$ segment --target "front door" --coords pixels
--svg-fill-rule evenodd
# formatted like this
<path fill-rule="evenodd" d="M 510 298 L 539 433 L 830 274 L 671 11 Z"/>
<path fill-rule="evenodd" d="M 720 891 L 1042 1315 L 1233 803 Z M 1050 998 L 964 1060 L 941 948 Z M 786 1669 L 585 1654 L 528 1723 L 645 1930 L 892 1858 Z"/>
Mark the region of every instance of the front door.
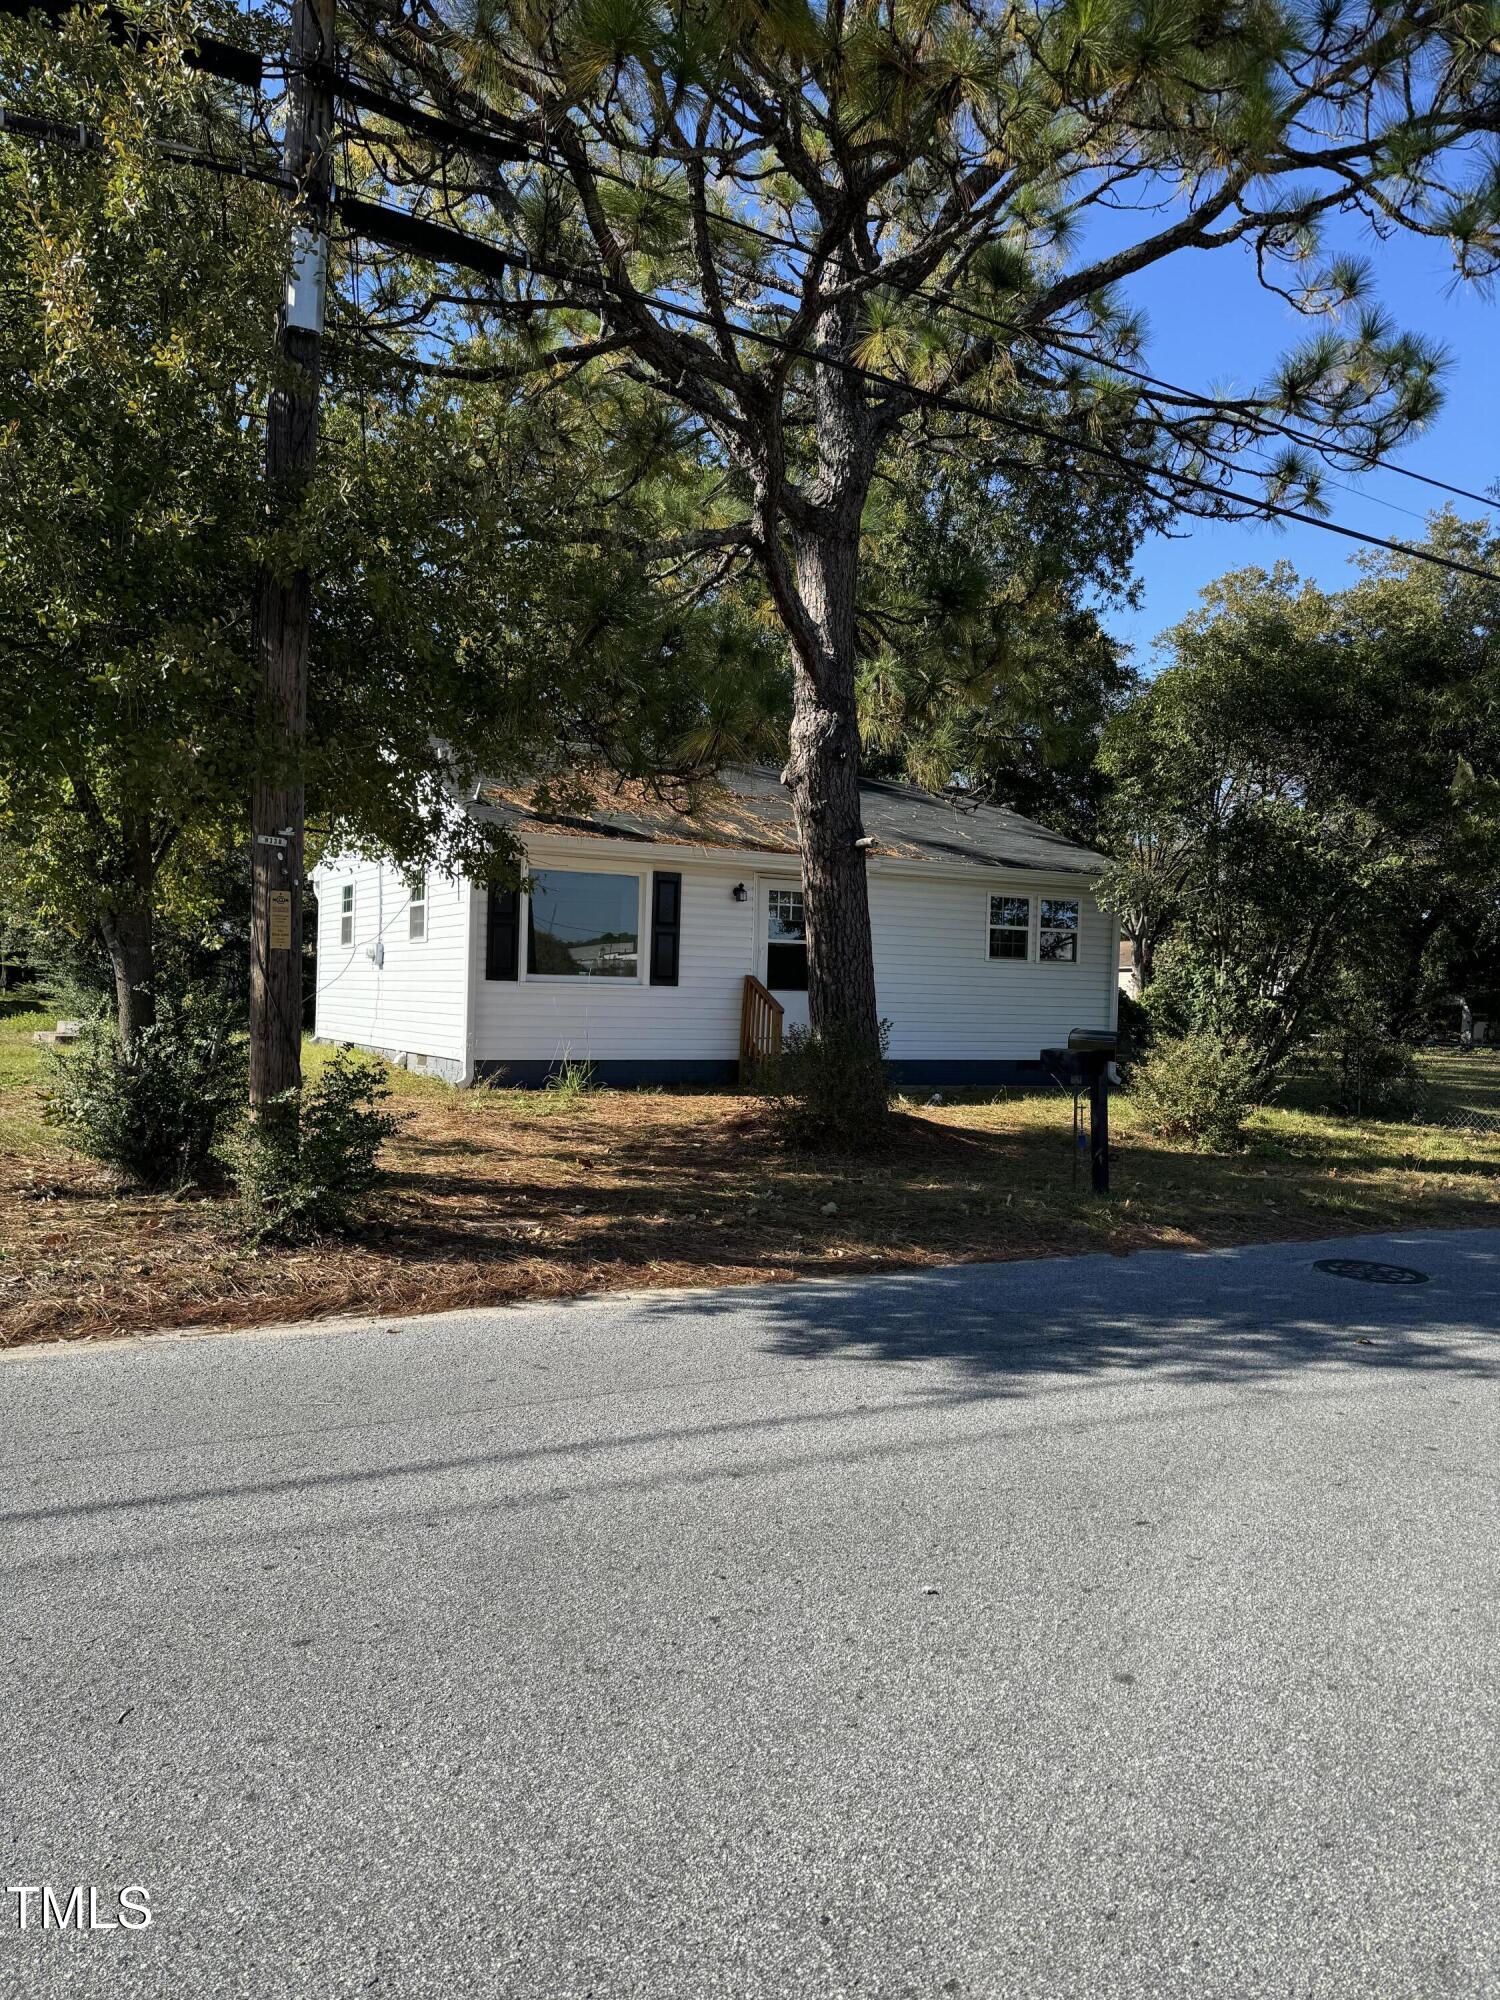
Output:
<path fill-rule="evenodd" d="M 763 878 L 760 884 L 760 933 L 761 979 L 784 1008 L 784 1030 L 808 1025 L 807 994 L 807 955 L 804 894 L 800 882 L 794 878 Z"/>

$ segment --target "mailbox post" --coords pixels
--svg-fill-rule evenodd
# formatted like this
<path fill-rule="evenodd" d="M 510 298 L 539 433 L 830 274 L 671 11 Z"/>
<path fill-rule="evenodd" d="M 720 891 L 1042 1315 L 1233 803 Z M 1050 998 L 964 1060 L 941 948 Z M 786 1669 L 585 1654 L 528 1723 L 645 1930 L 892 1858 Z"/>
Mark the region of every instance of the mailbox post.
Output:
<path fill-rule="evenodd" d="M 1089 1062 L 1091 1182 L 1095 1194 L 1109 1194 L 1109 1057 Z"/>
<path fill-rule="evenodd" d="M 1075 1029 L 1070 1031 L 1067 1047 L 1042 1050 L 1042 1059 L 1059 1081 L 1068 1080 L 1076 1092 L 1082 1085 L 1087 1087 L 1089 1100 L 1091 1185 L 1096 1195 L 1109 1193 L 1108 1072 L 1117 1050 L 1117 1033 L 1107 1029 Z"/>

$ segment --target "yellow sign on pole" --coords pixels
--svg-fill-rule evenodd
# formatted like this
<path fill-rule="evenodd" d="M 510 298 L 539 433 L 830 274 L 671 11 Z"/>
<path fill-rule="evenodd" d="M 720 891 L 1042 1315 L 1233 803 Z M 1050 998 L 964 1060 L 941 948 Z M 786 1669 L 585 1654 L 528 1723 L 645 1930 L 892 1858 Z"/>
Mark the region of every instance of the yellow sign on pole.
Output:
<path fill-rule="evenodd" d="M 292 899 L 290 891 L 271 891 L 269 899 L 270 905 L 270 949 L 274 951 L 289 951 L 291 947 L 292 917 Z"/>

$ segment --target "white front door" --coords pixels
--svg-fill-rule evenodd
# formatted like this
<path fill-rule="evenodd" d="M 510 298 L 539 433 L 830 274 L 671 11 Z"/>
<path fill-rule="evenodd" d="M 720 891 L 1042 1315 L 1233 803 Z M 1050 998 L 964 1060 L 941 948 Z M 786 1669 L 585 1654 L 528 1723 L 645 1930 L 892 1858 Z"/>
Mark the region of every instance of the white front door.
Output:
<path fill-rule="evenodd" d="M 805 909 L 802 885 L 796 877 L 762 878 L 759 883 L 759 977 L 784 1008 L 784 1030 L 808 1025 Z"/>

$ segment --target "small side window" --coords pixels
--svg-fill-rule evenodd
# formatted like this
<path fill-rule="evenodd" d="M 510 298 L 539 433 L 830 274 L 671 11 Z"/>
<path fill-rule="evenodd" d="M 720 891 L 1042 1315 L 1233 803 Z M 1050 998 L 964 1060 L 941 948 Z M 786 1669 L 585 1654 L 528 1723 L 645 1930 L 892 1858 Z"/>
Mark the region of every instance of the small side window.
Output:
<path fill-rule="evenodd" d="M 1076 962 L 1078 954 L 1079 906 L 1077 900 L 1044 899 L 1041 904 L 1041 922 L 1039 938 L 1039 958 L 1044 962 Z"/>
<path fill-rule="evenodd" d="M 1030 923 L 1030 902 L 1028 897 L 990 896 L 989 901 L 988 953 L 991 959 L 1025 961 L 1029 955 Z"/>
<path fill-rule="evenodd" d="M 354 940 L 354 904 L 355 892 L 353 883 L 347 883 L 341 886 L 339 943 L 342 947 L 352 947 Z"/>
<path fill-rule="evenodd" d="M 426 885 L 424 876 L 409 878 L 408 927 L 408 937 L 413 940 L 425 939 L 427 906 L 426 897 Z"/>

